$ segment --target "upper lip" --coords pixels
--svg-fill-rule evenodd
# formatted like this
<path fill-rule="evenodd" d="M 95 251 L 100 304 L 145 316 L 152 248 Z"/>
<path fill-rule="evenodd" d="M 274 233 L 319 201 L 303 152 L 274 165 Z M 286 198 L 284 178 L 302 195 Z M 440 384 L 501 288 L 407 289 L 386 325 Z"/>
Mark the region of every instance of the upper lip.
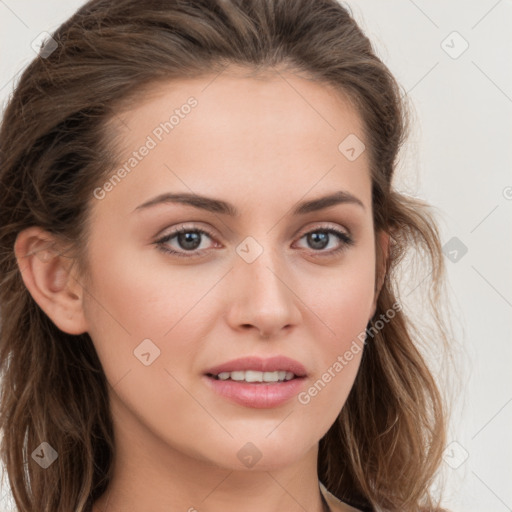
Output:
<path fill-rule="evenodd" d="M 282 371 L 288 371 L 293 373 L 298 377 L 302 377 L 307 375 L 305 367 L 297 361 L 285 356 L 280 355 L 268 358 L 263 358 L 251 356 L 238 358 L 216 366 L 209 369 L 205 372 L 206 374 L 217 375 L 222 372 L 244 371 L 249 370 L 265 372 Z"/>

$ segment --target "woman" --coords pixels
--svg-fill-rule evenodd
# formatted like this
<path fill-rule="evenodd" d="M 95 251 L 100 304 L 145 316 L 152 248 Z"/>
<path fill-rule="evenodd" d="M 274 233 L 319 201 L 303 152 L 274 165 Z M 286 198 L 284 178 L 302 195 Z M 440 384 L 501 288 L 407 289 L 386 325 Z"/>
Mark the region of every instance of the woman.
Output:
<path fill-rule="evenodd" d="M 395 277 L 399 262 L 409 249 L 417 247 L 432 266 L 430 275 L 434 300 L 444 272 L 438 232 L 425 204 L 395 192 L 391 184 L 399 148 L 405 139 L 407 116 L 397 84 L 347 10 L 333 0 L 224 0 L 174 1 L 92 0 L 60 27 L 24 73 L 6 109 L 0 134 L 2 202 L 0 209 L 1 279 L 2 456 L 18 511 L 257 511 L 442 510 L 429 489 L 440 463 L 445 440 L 444 402 L 417 344 L 422 340 L 404 313 Z M 444 332 L 433 309 L 441 341 Z"/>

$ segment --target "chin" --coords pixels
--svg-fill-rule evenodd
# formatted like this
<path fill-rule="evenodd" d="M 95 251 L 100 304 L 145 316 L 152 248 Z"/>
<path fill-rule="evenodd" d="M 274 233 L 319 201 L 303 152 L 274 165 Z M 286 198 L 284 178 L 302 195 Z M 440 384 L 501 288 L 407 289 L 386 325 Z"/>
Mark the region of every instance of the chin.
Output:
<path fill-rule="evenodd" d="M 234 443 L 229 443 L 234 447 L 221 450 L 215 454 L 212 459 L 217 466 L 234 471 L 271 471 L 281 469 L 295 464 L 306 456 L 313 449 L 317 449 L 317 444 L 309 442 L 309 440 L 303 439 L 284 438 L 277 436 L 272 440 L 266 438 L 260 434 L 260 436 L 252 441 L 250 436 L 246 436 L 243 441 L 236 440 Z"/>

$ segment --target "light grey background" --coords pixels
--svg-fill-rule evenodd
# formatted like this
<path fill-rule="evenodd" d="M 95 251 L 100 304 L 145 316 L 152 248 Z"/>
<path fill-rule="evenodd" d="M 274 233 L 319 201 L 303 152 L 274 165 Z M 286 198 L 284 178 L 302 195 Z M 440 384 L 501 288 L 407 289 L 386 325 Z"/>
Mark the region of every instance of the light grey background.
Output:
<path fill-rule="evenodd" d="M 468 358 L 460 360 L 463 387 L 454 416 L 449 439 L 443 470 L 447 484 L 445 505 L 455 512 L 512 511 L 512 391 L 510 366 L 512 362 L 512 245 L 511 241 L 512 215 L 512 0 L 432 0 L 354 1 L 346 2 L 414 104 L 415 127 L 401 161 L 397 184 L 403 192 L 425 199 L 436 206 L 442 217 L 443 245 L 456 238 L 446 249 L 451 294 L 454 301 L 457 338 Z M 76 0 L 0 0 L 0 101 L 4 103 L 12 89 L 17 74 L 35 55 L 30 43 L 43 31 L 51 32 L 85 2 Z M 4 487 L 0 492 L 0 511 L 9 511 L 9 491 Z M 462 244 L 468 248 L 463 255 Z"/>

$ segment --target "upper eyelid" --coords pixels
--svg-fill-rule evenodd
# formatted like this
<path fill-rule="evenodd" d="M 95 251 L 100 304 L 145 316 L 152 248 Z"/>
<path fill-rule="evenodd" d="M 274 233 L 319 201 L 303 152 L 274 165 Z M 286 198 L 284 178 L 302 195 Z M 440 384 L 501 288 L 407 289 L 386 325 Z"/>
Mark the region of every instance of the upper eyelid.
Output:
<path fill-rule="evenodd" d="M 209 229 L 198 226 L 190 226 L 186 223 L 170 230 L 163 230 L 160 234 L 155 237 L 155 240 L 159 240 L 174 236 L 178 234 L 182 231 L 195 231 L 200 232 L 209 236 L 214 239 L 216 235 L 212 234 Z"/>
<path fill-rule="evenodd" d="M 164 240 L 167 238 L 173 238 L 182 231 L 188 232 L 189 231 L 197 231 L 217 241 L 217 236 L 208 229 L 200 226 L 187 223 L 183 223 L 183 224 L 167 233 L 157 236 L 156 241 L 157 242 Z M 332 229 L 345 233 L 351 240 L 353 237 L 350 229 L 336 225 L 331 222 L 326 222 L 313 225 L 296 231 L 294 237 L 300 239 L 311 232 Z"/>
<path fill-rule="evenodd" d="M 210 236 L 217 236 L 209 233 L 213 230 L 204 227 L 199 224 L 194 224 L 194 221 L 189 222 L 185 222 L 177 225 L 178 227 L 173 228 L 167 232 L 167 228 L 161 231 L 155 238 L 162 238 L 182 230 L 199 231 L 203 231 Z M 294 236 L 297 236 L 299 233 L 306 234 L 313 230 L 319 230 L 329 228 L 345 231 L 348 235 L 352 234 L 350 229 L 345 226 L 341 226 L 332 222 L 326 221 L 323 222 L 319 221 L 319 222 L 307 227 L 296 230 Z"/>
<path fill-rule="evenodd" d="M 347 236 L 352 236 L 351 230 L 344 226 L 337 225 L 331 222 L 326 222 L 324 223 L 316 224 L 300 230 L 296 233 L 302 233 L 302 235 L 307 234 L 312 231 L 320 231 L 323 229 L 327 229 L 331 228 L 337 231 L 341 231 L 346 232 Z"/>

